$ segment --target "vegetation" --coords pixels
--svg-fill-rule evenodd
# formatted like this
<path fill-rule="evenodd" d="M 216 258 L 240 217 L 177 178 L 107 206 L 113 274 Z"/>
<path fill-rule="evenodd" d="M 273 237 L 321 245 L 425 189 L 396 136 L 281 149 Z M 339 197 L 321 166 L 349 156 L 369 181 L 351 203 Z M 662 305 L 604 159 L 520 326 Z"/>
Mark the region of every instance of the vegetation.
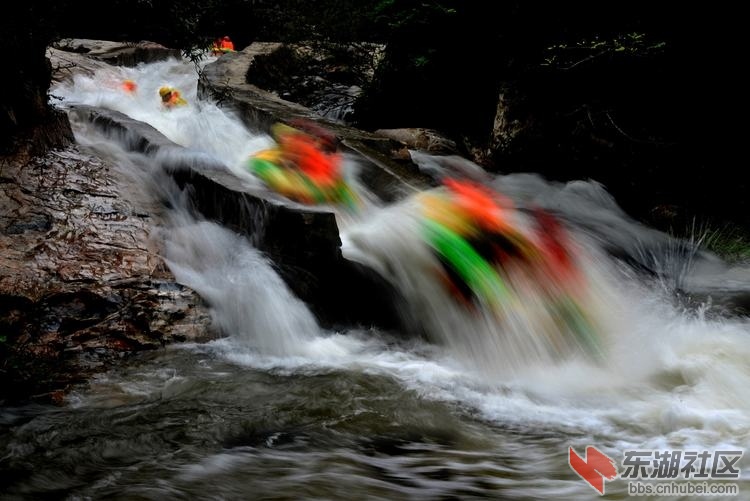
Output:
<path fill-rule="evenodd" d="M 693 224 L 688 233 L 691 235 L 700 235 L 697 239 L 693 237 L 693 240 L 699 241 L 703 247 L 715 253 L 726 261 L 733 263 L 740 262 L 745 263 L 750 261 L 750 232 L 746 229 L 730 223 L 704 223 L 702 224 Z"/>

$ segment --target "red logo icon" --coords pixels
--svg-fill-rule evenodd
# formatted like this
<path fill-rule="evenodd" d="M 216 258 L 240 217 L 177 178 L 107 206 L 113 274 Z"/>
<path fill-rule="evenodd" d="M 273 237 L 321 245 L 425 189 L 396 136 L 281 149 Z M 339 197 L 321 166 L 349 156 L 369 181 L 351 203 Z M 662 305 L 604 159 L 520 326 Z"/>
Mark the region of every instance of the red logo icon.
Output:
<path fill-rule="evenodd" d="M 593 488 L 601 495 L 605 494 L 604 480 L 612 480 L 616 478 L 617 474 L 617 469 L 613 460 L 593 446 L 587 446 L 585 459 L 581 458 L 572 447 L 569 447 L 569 463 L 572 469 Z"/>

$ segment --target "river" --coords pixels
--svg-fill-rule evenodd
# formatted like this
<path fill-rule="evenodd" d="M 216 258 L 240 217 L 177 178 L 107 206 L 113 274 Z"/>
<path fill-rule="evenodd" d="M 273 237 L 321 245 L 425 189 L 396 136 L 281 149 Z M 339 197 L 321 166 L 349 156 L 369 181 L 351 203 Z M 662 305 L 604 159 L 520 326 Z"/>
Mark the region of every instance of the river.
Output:
<path fill-rule="evenodd" d="M 172 188 L 152 185 L 154 158 L 124 151 L 119 143 L 82 123 L 74 123 L 77 141 L 84 148 L 115 161 L 132 183 L 148 192 L 169 190 L 174 202 L 159 231 L 167 263 L 179 281 L 195 289 L 211 306 L 212 317 L 227 337 L 204 344 L 183 344 L 140 355 L 123 367 L 101 375 L 71 393 L 62 406 L 5 407 L 0 412 L 1 499 L 592 499 L 600 497 L 568 464 L 569 446 L 582 455 L 589 444 L 615 460 L 621 472 L 625 451 L 745 451 L 750 443 L 750 320 L 722 304 L 723 289 L 750 291 L 750 268 L 730 264 L 633 221 L 622 212 L 603 187 L 588 180 L 558 185 L 531 174 L 499 175 L 486 181 L 518 203 L 535 203 L 558 212 L 571 227 L 590 288 L 585 302 L 595 319 L 604 353 L 596 359 L 539 346 L 536 315 L 525 303 L 510 311 L 512 328 L 499 327 L 495 318 L 463 312 L 425 271 L 425 252 L 417 235 L 412 198 L 384 207 L 370 199 L 361 215 L 337 214 L 345 256 L 373 267 L 396 285 L 405 297 L 403 312 L 427 334 L 413 337 L 371 328 L 327 331 L 277 274 L 271 261 L 244 238 L 219 225 L 190 215 Z M 147 123 L 194 154 L 213 156 L 248 185 L 261 185 L 245 168 L 247 156 L 272 144 L 269 136 L 250 132 L 234 114 L 196 97 L 196 71 L 188 62 L 168 61 L 81 77 L 52 89 L 64 105 L 79 103 L 110 108 Z M 160 105 L 157 89 L 166 83 L 181 89 L 189 105 L 166 112 Z M 739 498 L 750 499 L 749 462 L 745 456 L 740 461 Z M 623 478 L 607 482 L 605 499 L 627 498 L 628 483 Z M 423 169 L 444 169 L 440 159 L 414 154 Z M 124 94 L 119 83 L 128 78 L 138 82 L 137 93 Z M 656 273 L 640 273 L 639 264 Z M 349 168 L 356 175 L 356 159 Z"/>

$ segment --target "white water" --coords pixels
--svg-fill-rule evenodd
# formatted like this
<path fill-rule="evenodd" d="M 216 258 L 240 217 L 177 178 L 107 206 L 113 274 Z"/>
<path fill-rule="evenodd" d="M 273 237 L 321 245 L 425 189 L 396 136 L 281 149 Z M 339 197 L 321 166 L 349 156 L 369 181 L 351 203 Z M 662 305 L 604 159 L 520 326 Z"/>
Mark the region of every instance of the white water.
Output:
<path fill-rule="evenodd" d="M 524 334 L 534 323 L 500 331 L 492 318 L 471 316 L 458 309 L 434 282 L 427 250 L 419 241 L 410 202 L 382 209 L 370 205 L 361 220 L 348 221 L 342 238 L 346 256 L 369 264 L 399 285 L 409 302 L 404 311 L 432 334 L 431 341 L 395 342 L 378 332 L 331 333 L 320 329 L 306 306 L 293 296 L 268 261 L 244 239 L 215 224 L 194 220 L 177 210 L 163 230 L 165 257 L 178 280 L 196 289 L 212 306 L 216 323 L 231 336 L 207 347 L 239 365 L 304 373 L 340 368 L 391 375 L 424 397 L 454 402 L 487 420 L 504 426 L 569 434 L 575 447 L 591 444 L 620 458 L 625 448 L 746 449 L 750 442 L 750 322 L 741 318 L 715 318 L 708 309 L 686 310 L 674 301 L 669 281 L 640 279 L 603 253 L 604 243 L 649 254 L 654 233 L 629 221 L 599 187 L 584 182 L 558 187 L 533 176 L 505 176 L 492 180 L 497 188 L 513 196 L 517 202 L 536 200 L 545 207 L 557 207 L 578 226 L 577 240 L 591 288 L 587 297 L 607 346 L 605 359 L 595 362 L 575 356 L 556 358 Z M 242 166 L 247 155 L 267 146 L 269 138 L 252 134 L 234 117 L 209 103 L 197 102 L 195 73 L 189 65 L 175 61 L 119 70 L 93 79 L 77 78 L 74 84 L 52 90 L 67 103 L 83 103 L 111 108 L 148 123 L 179 144 L 216 157 L 237 175 L 251 179 Z M 161 110 L 156 90 L 166 83 L 180 88 L 190 104 L 180 110 Z M 135 169 L 151 160 L 132 155 L 120 155 L 122 169 Z M 127 77 L 140 83 L 137 96 L 123 95 L 117 83 Z M 113 155 L 83 127 L 76 132 L 81 143 L 98 144 L 102 154 Z M 566 490 L 553 480 L 538 479 L 540 489 L 547 485 L 550 495 Z M 677 258 L 667 268 L 686 267 L 684 259 Z"/>
<path fill-rule="evenodd" d="M 137 120 L 150 124 L 175 143 L 193 150 L 210 154 L 228 167 L 237 175 L 243 179 L 258 183 L 256 178 L 248 173 L 244 165 L 251 154 L 271 146 L 273 140 L 267 135 L 250 133 L 236 117 L 223 111 L 213 103 L 200 101 L 197 97 L 196 72 L 191 65 L 174 60 L 133 67 L 113 67 L 108 71 L 98 72 L 94 78 L 79 74 L 75 75 L 73 82 L 67 82 L 59 85 L 50 92 L 54 95 L 61 98 L 64 102 L 97 106 L 121 112 Z M 164 85 L 177 88 L 188 102 L 186 106 L 167 109 L 162 106 L 158 91 Z M 122 82 L 131 80 L 137 83 L 136 92 L 128 93 L 123 90 Z"/>
<path fill-rule="evenodd" d="M 486 379 L 516 375 L 556 364 L 567 356 L 581 357 L 585 354 L 566 333 L 561 321 L 551 312 L 532 284 L 515 280 L 517 286 L 500 313 L 484 308 L 472 312 L 456 301 L 441 284 L 436 274 L 439 264 L 420 236 L 419 211 L 413 199 L 380 211 L 368 221 L 352 228 L 343 235 L 344 255 L 368 265 L 397 284 L 408 301 L 403 313 L 412 317 L 412 321 L 422 324 L 432 339 L 449 348 L 468 365 L 481 372 Z M 586 273 L 589 285 L 582 298 L 598 332 L 602 348 L 605 352 L 620 330 L 616 317 L 622 315 L 620 297 L 592 253 L 579 244 L 578 256 Z"/>

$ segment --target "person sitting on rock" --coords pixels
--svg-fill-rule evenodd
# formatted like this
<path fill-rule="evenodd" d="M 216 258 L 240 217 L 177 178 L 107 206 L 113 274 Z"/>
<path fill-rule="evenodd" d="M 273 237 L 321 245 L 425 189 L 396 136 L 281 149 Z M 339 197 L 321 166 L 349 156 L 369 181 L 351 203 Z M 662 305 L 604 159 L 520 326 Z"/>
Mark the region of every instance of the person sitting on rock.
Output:
<path fill-rule="evenodd" d="M 229 36 L 225 36 L 220 39 L 217 39 L 213 44 L 211 50 L 213 55 L 217 56 L 228 52 L 234 52 L 234 45 Z"/>
<path fill-rule="evenodd" d="M 224 36 L 221 40 L 219 48 L 220 48 L 221 52 L 225 53 L 226 52 L 232 52 L 236 49 L 234 49 L 234 45 L 229 36 Z"/>

